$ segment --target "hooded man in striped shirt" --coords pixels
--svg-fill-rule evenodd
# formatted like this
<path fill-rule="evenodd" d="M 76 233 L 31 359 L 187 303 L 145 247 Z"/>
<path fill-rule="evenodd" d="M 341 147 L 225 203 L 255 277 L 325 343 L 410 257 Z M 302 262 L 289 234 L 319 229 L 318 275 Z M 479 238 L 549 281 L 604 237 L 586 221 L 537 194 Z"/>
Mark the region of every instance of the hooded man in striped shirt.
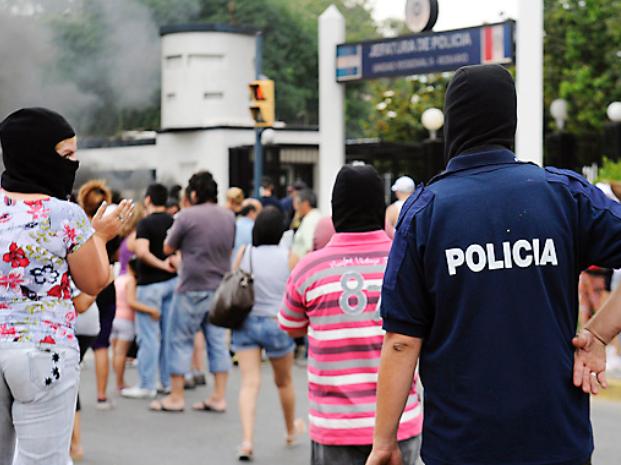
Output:
<path fill-rule="evenodd" d="M 310 418 L 310 432 L 312 443 L 312 465 L 342 463 L 363 465 L 371 450 L 375 412 L 377 374 L 384 333 L 379 312 L 380 292 L 391 242 L 384 230 L 384 188 L 382 180 L 374 167 L 346 165 L 339 173 L 334 187 L 332 200 L 333 218 L 336 234 L 324 249 L 307 255 L 295 268 L 288 282 L 286 295 L 279 317 L 281 327 L 295 337 L 308 334 L 309 346 L 308 367 Z M 422 413 L 414 380 L 400 424 L 398 434 L 405 465 L 415 464 L 418 454 L 422 424 Z"/>

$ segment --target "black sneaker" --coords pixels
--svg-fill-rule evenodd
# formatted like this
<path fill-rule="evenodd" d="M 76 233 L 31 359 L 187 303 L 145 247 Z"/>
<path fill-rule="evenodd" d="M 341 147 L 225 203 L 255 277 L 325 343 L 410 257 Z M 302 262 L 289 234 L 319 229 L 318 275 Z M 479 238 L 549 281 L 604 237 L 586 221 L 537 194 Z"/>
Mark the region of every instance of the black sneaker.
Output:
<path fill-rule="evenodd" d="M 189 390 L 194 389 L 196 386 L 196 384 L 192 375 L 186 375 L 184 379 L 184 389 Z"/>
<path fill-rule="evenodd" d="M 207 384 L 207 380 L 205 374 L 201 374 L 195 374 L 193 378 L 194 382 L 196 386 L 206 386 Z"/>

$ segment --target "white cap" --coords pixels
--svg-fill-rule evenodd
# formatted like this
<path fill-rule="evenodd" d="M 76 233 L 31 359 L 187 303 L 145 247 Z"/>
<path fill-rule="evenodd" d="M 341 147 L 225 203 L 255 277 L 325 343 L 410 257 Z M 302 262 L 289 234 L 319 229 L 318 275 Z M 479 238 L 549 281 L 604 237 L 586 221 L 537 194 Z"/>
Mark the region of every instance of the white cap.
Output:
<path fill-rule="evenodd" d="M 415 190 L 415 183 L 413 179 L 407 176 L 402 177 L 398 178 L 392 187 L 392 192 L 413 193 Z"/>

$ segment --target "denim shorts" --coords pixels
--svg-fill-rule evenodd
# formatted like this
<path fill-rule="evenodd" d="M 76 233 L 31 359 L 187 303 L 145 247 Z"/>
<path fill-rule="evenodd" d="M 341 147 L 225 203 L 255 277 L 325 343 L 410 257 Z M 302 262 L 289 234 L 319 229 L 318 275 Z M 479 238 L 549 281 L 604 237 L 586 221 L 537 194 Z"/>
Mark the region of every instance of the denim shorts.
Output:
<path fill-rule="evenodd" d="M 130 342 L 134 341 L 135 335 L 135 328 L 134 321 L 129 320 L 120 318 L 115 318 L 112 328 L 110 339 L 115 341 L 115 339 Z"/>
<path fill-rule="evenodd" d="M 232 364 L 227 343 L 227 330 L 210 324 L 207 320 L 214 292 L 208 291 L 191 291 L 189 292 L 175 292 L 173 300 L 168 341 L 169 372 L 174 375 L 184 375 L 191 372 L 191 362 L 194 345 L 194 335 L 200 330 L 204 333 L 210 372 L 215 373 L 229 372 Z"/>
<path fill-rule="evenodd" d="M 241 328 L 232 331 L 232 345 L 234 352 L 242 351 L 247 349 L 260 348 L 264 349 L 268 358 L 273 359 L 283 357 L 294 350 L 295 345 L 293 341 L 279 326 L 275 318 L 267 316 L 258 316 L 251 313 L 244 322 Z"/>

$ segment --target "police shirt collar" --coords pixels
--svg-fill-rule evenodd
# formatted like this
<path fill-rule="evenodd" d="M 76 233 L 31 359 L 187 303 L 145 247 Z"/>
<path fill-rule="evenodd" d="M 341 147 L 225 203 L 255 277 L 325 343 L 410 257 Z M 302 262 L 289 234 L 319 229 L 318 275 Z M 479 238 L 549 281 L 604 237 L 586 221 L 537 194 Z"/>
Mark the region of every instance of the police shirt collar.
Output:
<path fill-rule="evenodd" d="M 516 163 L 518 161 L 515 154 L 511 151 L 505 148 L 497 148 L 481 148 L 480 151 L 464 153 L 454 157 L 449 161 L 445 172 L 452 172 L 481 166 Z"/>

